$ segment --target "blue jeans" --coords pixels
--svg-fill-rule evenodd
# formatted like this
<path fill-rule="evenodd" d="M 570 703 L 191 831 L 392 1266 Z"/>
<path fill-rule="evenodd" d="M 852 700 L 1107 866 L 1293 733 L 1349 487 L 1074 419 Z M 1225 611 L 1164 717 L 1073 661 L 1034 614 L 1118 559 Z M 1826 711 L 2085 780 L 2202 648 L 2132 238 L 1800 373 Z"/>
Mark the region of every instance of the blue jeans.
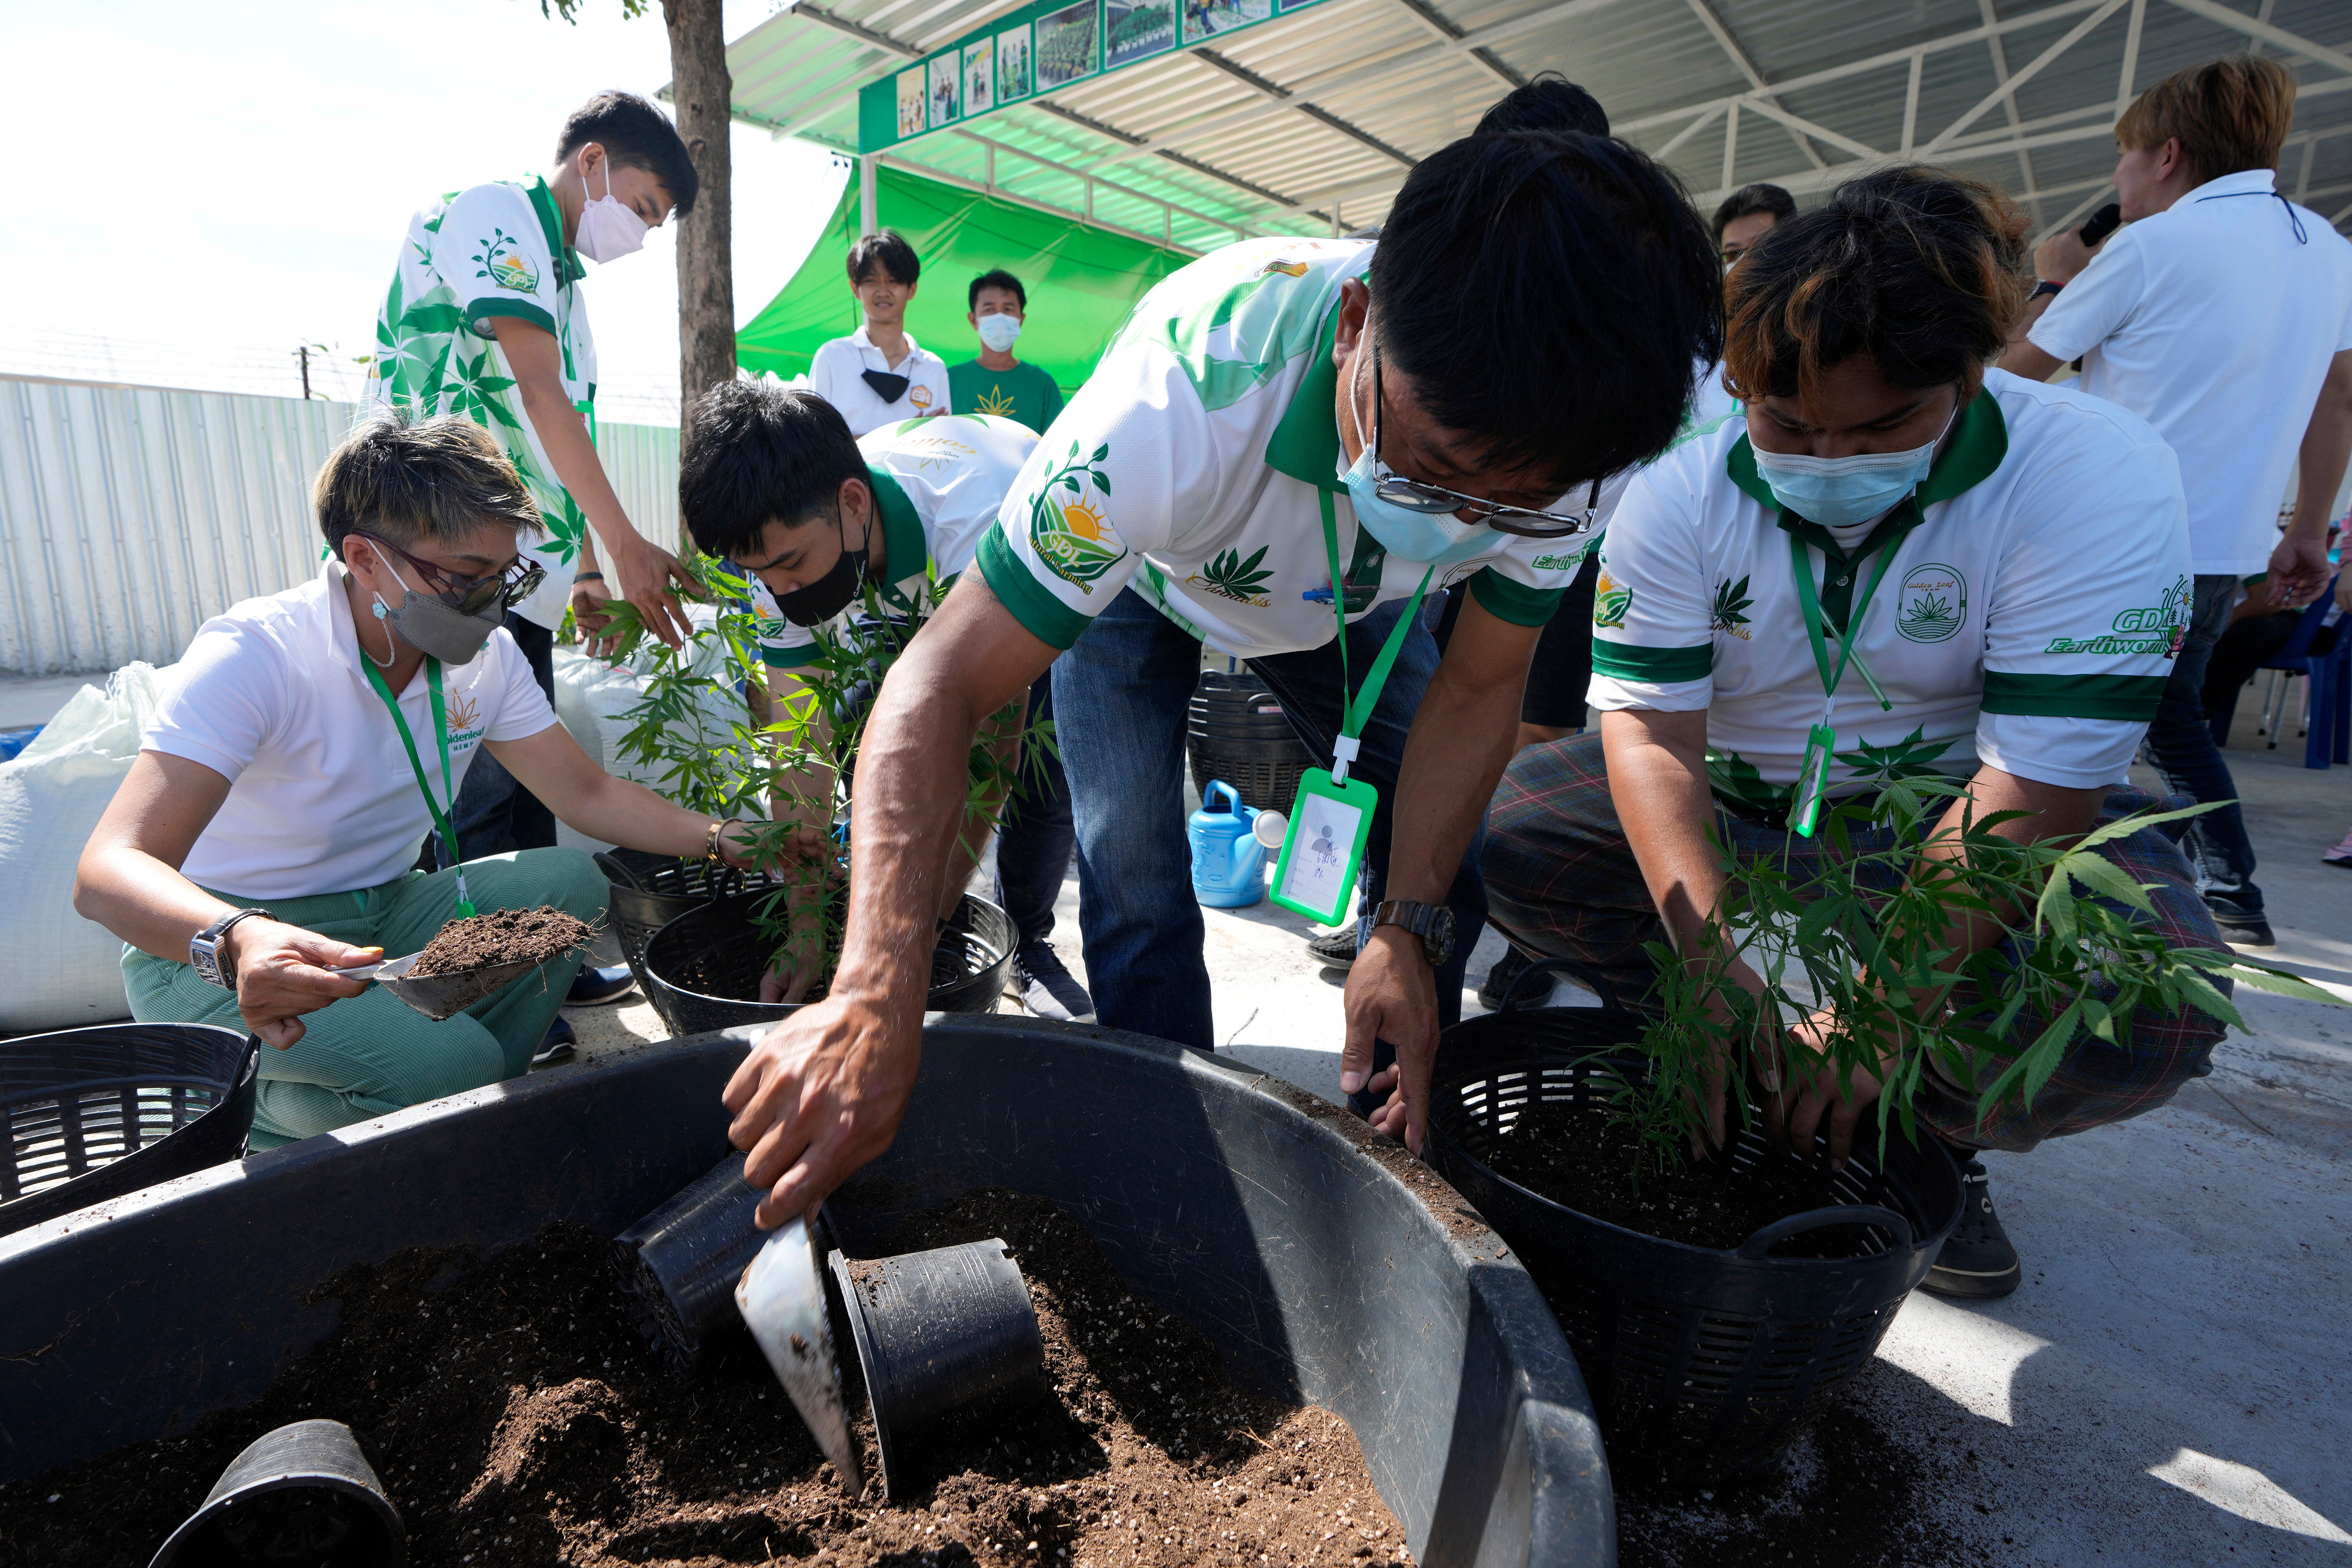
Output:
<path fill-rule="evenodd" d="M 2230 574 L 2199 574 L 2194 579 L 2192 619 L 2145 738 L 2148 756 L 2170 791 L 2201 804 L 2236 800 L 2238 795 L 2228 765 L 2213 738 L 2203 701 L 2203 686 L 2214 646 L 2227 627 L 2241 591 L 2240 579 Z M 2222 921 L 2249 924 L 2265 920 L 2263 893 L 2252 879 L 2256 862 L 2239 805 L 2230 804 L 2189 821 L 2181 847 L 2196 873 L 2199 889 L 2209 908 Z"/>
<path fill-rule="evenodd" d="M 1015 927 L 1022 948 L 1046 942 L 1055 927 L 1055 905 L 1070 861 L 1075 837 L 1070 788 L 1062 762 L 1050 750 L 1039 752 L 1024 770 L 1019 790 L 1008 804 L 1000 828 L 997 850 L 997 899 Z M 1051 671 L 1032 685 L 1028 711 L 1031 720 L 1055 720 Z"/>
<path fill-rule="evenodd" d="M 552 813 L 517 781 L 484 746 L 476 755 L 460 787 L 451 821 L 462 857 L 467 861 L 529 849 L 554 847 L 558 842 Z M 509 612 L 502 622 L 524 654 L 542 691 L 553 701 L 552 667 L 553 632 Z M 436 832 L 428 834 L 422 869 L 448 869 L 447 852 Z"/>
<path fill-rule="evenodd" d="M 1186 713 L 1200 671 L 1201 644 L 1130 591 L 1123 590 L 1052 668 L 1057 730 L 1071 791 L 1080 871 L 1080 921 L 1088 984 L 1103 1025 L 1154 1035 L 1201 1049 L 1214 1048 L 1209 984 L 1202 954 L 1204 925 L 1191 883 L 1183 795 Z M 1381 795 L 1367 847 L 1362 898 L 1378 901 L 1389 864 L 1391 814 L 1407 733 L 1439 657 L 1427 626 L 1436 604 L 1428 602 L 1420 625 L 1409 632 L 1369 724 L 1351 775 L 1371 782 Z M 1328 759 L 1340 720 L 1342 684 L 1339 648 L 1322 648 L 1251 660 L 1251 668 L 1277 695 L 1295 731 L 1318 759 Z M 1454 953 L 1435 975 L 1441 1025 L 1458 1021 L 1464 967 L 1486 918 L 1478 837 L 1474 836 L 1445 899 L 1457 924 Z M 1360 679 L 1404 606 L 1400 600 L 1348 628 L 1350 669 Z"/>

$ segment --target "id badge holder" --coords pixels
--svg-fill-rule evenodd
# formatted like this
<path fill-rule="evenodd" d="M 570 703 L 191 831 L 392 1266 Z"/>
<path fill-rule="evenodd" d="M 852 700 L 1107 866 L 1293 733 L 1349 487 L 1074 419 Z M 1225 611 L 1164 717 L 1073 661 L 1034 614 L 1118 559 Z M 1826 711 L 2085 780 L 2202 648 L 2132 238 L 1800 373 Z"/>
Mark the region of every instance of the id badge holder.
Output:
<path fill-rule="evenodd" d="M 1826 723 L 1818 723 L 1810 730 L 1807 746 L 1795 788 L 1795 796 L 1786 825 L 1801 837 L 1811 837 L 1814 834 L 1819 808 L 1824 794 L 1832 754 L 1837 742 L 1834 730 Z"/>
<path fill-rule="evenodd" d="M 1335 783 L 1328 770 L 1312 769 L 1302 775 L 1276 867 L 1272 894 L 1273 902 L 1323 925 L 1343 922 L 1349 907 L 1378 800 L 1376 788 L 1355 777 Z"/>

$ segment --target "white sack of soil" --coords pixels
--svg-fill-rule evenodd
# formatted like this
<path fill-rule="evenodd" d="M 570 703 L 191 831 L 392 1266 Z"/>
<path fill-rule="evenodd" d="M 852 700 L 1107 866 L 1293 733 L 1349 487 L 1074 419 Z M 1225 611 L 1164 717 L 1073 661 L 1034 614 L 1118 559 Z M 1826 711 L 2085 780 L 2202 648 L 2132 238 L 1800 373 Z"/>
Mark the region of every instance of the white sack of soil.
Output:
<path fill-rule="evenodd" d="M 129 770 L 161 690 L 161 673 L 146 663 L 132 663 L 109 677 L 105 689 L 85 685 L 16 759 L 0 764 L 0 883 L 9 893 L 0 903 L 0 953 L 5 953 L 7 980 L 0 987 L 0 1034 L 84 1026 L 125 1018 L 129 1012 L 120 964 L 122 942 L 103 928 L 79 916 L 70 906 L 76 866 L 85 844 Z"/>

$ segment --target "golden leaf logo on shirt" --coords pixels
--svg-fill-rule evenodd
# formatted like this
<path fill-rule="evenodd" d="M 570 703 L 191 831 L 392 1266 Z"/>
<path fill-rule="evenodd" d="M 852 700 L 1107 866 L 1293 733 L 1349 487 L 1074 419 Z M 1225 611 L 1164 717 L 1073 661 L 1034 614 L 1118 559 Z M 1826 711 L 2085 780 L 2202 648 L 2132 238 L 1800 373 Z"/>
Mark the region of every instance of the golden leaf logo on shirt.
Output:
<path fill-rule="evenodd" d="M 1090 457 L 1081 458 L 1079 444 L 1073 442 L 1066 460 L 1047 476 L 1031 497 L 1029 534 L 1032 547 L 1047 569 L 1089 595 L 1096 582 L 1128 553 L 1108 531 L 1109 480 L 1099 466 L 1108 458 L 1108 444 L 1097 447 Z"/>
<path fill-rule="evenodd" d="M 494 226 L 492 238 L 479 242 L 486 249 L 473 258 L 483 268 L 478 276 L 485 276 L 500 288 L 525 293 L 536 292 L 541 279 L 530 258 L 518 249 L 519 240 Z"/>
<path fill-rule="evenodd" d="M 447 721 L 454 739 L 458 732 L 476 729 L 479 716 L 479 705 L 469 694 L 459 693 L 451 695 L 446 711 Z"/>
<path fill-rule="evenodd" d="M 980 397 L 974 412 L 982 415 L 1011 417 L 1014 412 L 1015 403 L 1013 396 L 997 384 L 992 386 Z"/>

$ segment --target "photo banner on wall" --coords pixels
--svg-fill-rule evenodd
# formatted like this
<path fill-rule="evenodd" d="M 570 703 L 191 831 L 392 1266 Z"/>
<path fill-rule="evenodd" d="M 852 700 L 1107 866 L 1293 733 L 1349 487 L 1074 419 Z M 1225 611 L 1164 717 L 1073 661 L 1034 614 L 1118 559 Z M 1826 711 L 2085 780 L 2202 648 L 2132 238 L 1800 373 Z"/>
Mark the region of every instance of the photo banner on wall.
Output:
<path fill-rule="evenodd" d="M 1032 5 L 971 33 L 859 90 L 859 151 L 872 153 L 1208 39 L 1323 3 L 1318 0 L 1035 0 Z"/>

